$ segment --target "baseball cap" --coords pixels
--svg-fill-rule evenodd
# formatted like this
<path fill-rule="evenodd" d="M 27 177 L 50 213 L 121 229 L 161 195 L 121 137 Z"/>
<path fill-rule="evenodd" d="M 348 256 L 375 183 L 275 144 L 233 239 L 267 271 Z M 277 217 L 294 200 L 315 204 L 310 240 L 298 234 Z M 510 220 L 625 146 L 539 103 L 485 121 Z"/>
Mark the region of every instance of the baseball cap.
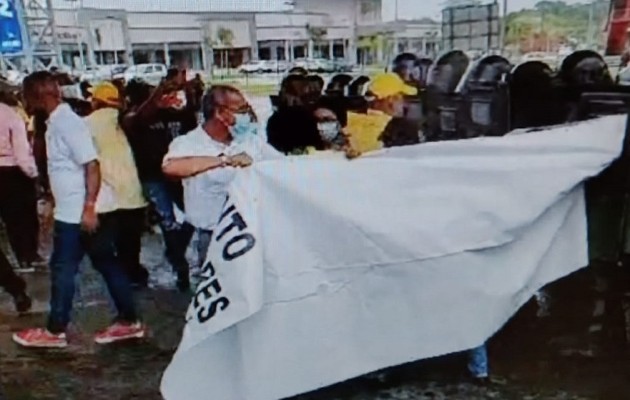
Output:
<path fill-rule="evenodd" d="M 115 85 L 109 82 L 104 82 L 90 89 L 92 95 L 92 99 L 99 101 L 111 106 L 120 106 L 120 101 L 119 92 Z"/>
<path fill-rule="evenodd" d="M 377 98 L 382 99 L 396 95 L 403 95 L 412 96 L 417 95 L 418 92 L 416 88 L 408 85 L 404 82 L 400 76 L 394 73 L 383 73 L 375 76 L 371 81 L 368 88 L 368 93 Z"/>

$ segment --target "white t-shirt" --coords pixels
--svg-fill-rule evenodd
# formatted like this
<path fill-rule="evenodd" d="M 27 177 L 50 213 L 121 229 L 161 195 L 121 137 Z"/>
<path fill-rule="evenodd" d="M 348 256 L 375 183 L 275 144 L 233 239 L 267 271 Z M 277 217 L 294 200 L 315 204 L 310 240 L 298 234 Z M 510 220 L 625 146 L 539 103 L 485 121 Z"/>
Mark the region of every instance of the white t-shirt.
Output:
<path fill-rule="evenodd" d="M 86 182 L 84 165 L 97 159 L 97 153 L 88 128 L 84 120 L 72 111 L 69 105 L 61 104 L 51 114 L 48 121 L 48 127 L 46 133 L 46 142 L 48 162 L 48 170 L 51 188 L 55 203 L 54 218 L 59 221 L 74 224 L 80 224 L 86 195 Z"/>
<path fill-rule="evenodd" d="M 236 170 L 233 166 L 214 169 L 198 175 L 183 180 L 185 213 L 187 222 L 197 228 L 209 230 L 213 229 L 219 218 L 227 196 L 227 187 L 234 177 Z M 242 142 L 233 142 L 227 145 L 214 140 L 206 133 L 202 127 L 198 128 L 185 135 L 178 137 L 171 143 L 168 153 L 165 157 L 164 161 L 175 158 L 207 156 L 234 155 L 245 152 L 255 161 L 283 158 L 284 156 L 268 144 L 259 135 L 252 135 Z"/>

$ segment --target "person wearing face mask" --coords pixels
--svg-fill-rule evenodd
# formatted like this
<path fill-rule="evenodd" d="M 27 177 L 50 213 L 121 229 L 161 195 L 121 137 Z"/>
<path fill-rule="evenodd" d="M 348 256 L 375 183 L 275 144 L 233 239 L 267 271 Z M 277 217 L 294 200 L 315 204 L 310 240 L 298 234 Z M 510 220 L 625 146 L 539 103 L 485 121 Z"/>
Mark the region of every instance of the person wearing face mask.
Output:
<path fill-rule="evenodd" d="M 313 109 L 308 106 L 309 81 L 306 76 L 296 75 L 291 75 L 284 79 L 281 86 L 279 107 L 268 120 L 267 127 L 267 139 L 269 144 L 279 151 L 286 154 L 303 154 L 308 147 L 314 147 L 319 150 L 324 149 L 318 134 L 315 120 L 312 113 Z"/>
<path fill-rule="evenodd" d="M 368 110 L 366 114 L 352 112 L 348 112 L 348 121 L 345 133 L 348 138 L 347 154 L 349 158 L 354 158 L 364 153 L 380 149 L 384 147 L 389 147 L 419 143 L 418 128 L 404 118 L 404 96 L 413 96 L 417 94 L 417 89 L 408 85 L 396 73 L 384 73 L 374 77 L 369 86 L 367 94 Z"/>
<path fill-rule="evenodd" d="M 201 258 L 205 260 L 213 229 L 218 221 L 227 197 L 227 186 L 234 177 L 237 168 L 249 167 L 253 162 L 271 159 L 283 158 L 282 154 L 269 145 L 257 132 L 257 122 L 250 106 L 238 90 L 229 86 L 217 85 L 208 90 L 202 101 L 205 123 L 187 135 L 179 137 L 172 142 L 166 155 L 162 166 L 164 174 L 174 179 L 183 180 L 186 222 L 192 225 L 200 234 L 198 251 Z"/>
<path fill-rule="evenodd" d="M 337 115 L 330 109 L 320 105 L 313 113 L 317 123 L 317 127 L 323 146 L 323 150 L 318 150 L 314 147 L 307 148 L 307 154 L 313 154 L 325 152 L 333 152 L 344 151 L 347 144 L 346 139 L 342 131 L 342 126 Z"/>
<path fill-rule="evenodd" d="M 198 124 L 196 112 L 193 87 L 185 82 L 186 70 L 171 69 L 167 77 L 155 90 L 148 100 L 130 112 L 123 118 L 122 125 L 134 154 L 139 177 L 146 197 L 150 201 L 158 216 L 166 248 L 166 257 L 177 274 L 177 285 L 179 290 L 184 292 L 190 289 L 189 274 L 189 266 L 185 254 L 188 244 L 187 238 L 194 229 L 188 225 L 177 222 L 175 208 L 183 210 L 183 191 L 180 182 L 173 181 L 164 176 L 162 169 L 162 162 L 173 140 L 195 129 Z"/>

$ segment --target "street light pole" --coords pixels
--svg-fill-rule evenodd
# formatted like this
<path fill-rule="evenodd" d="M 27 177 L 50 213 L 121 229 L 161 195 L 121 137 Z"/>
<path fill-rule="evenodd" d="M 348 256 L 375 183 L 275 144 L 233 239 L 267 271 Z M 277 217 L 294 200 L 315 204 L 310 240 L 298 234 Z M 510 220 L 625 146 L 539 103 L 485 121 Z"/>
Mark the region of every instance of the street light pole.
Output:
<path fill-rule="evenodd" d="M 76 35 L 76 43 L 78 47 L 80 60 L 80 66 L 82 70 L 85 70 L 86 65 L 85 60 L 83 49 L 83 43 L 82 36 L 83 30 L 80 25 L 79 16 L 80 11 L 83 9 L 83 0 L 66 0 L 72 3 L 74 17 L 74 21 L 75 27 L 78 31 Z"/>
<path fill-rule="evenodd" d="M 594 14 L 595 0 L 592 0 L 589 9 L 588 27 L 587 30 L 587 45 L 589 49 L 592 49 L 593 45 L 593 41 L 594 31 L 593 33 Z"/>
<path fill-rule="evenodd" d="M 399 17 L 399 5 L 398 0 L 395 0 L 395 21 L 398 21 Z"/>
<path fill-rule="evenodd" d="M 507 10 L 508 4 L 508 0 L 503 0 L 503 6 L 501 22 L 500 27 L 500 32 L 499 43 L 501 55 L 505 52 L 507 32 L 507 16 L 508 14 Z"/>
<path fill-rule="evenodd" d="M 75 18 L 76 24 L 79 29 L 78 36 L 77 34 L 77 39 L 79 50 L 79 54 L 81 66 L 82 69 L 85 70 L 86 66 L 84 54 L 83 49 L 83 39 L 82 41 L 83 30 L 80 25 L 79 14 L 81 10 L 82 12 L 83 6 L 83 0 L 78 0 L 78 7 L 75 11 Z"/>

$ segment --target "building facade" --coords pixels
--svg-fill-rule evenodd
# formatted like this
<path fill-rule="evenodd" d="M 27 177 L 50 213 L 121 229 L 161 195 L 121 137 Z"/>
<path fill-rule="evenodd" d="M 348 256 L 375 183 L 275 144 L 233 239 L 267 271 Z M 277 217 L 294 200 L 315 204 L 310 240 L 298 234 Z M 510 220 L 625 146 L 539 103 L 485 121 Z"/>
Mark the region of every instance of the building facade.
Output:
<path fill-rule="evenodd" d="M 55 9 L 56 32 L 60 45 L 64 64 L 71 66 L 113 64 L 185 62 L 191 69 L 208 70 L 212 65 L 235 67 L 250 59 L 291 60 L 299 58 L 344 58 L 356 63 L 366 50 L 361 40 L 386 32 L 390 44 L 395 43 L 396 49 L 406 46 L 413 48 L 434 49 L 438 39 L 427 35 L 426 30 L 434 31 L 425 20 L 422 27 L 410 29 L 414 22 L 393 24 L 382 22 L 381 0 L 294 0 L 292 10 L 259 12 L 236 11 L 232 12 L 195 10 L 141 11 L 127 8 L 113 9 L 95 8 Z M 383 60 L 387 51 L 386 46 L 376 46 L 375 58 Z M 423 32 L 415 32 L 417 28 Z"/>

